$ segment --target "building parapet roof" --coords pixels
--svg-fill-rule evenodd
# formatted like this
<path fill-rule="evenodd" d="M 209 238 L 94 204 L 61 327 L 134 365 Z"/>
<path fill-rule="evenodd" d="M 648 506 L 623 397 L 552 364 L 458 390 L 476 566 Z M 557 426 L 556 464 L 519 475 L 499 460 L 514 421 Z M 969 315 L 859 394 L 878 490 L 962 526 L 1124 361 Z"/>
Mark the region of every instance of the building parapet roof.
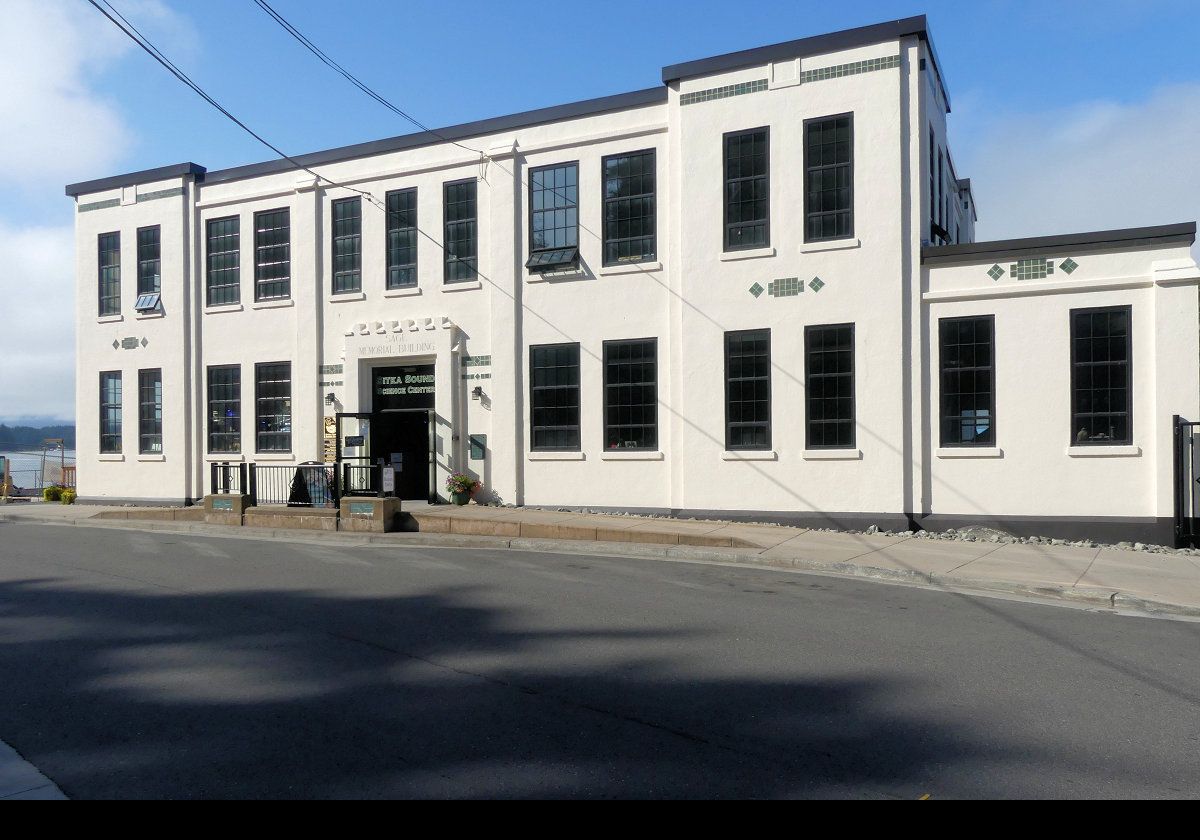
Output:
<path fill-rule="evenodd" d="M 74 197 L 128 186 L 179 177 L 194 176 L 201 179 L 206 171 L 204 167 L 192 162 L 185 162 L 176 164 L 67 185 L 65 189 L 65 195 Z"/>
<path fill-rule="evenodd" d="M 1195 221 L 1177 224 L 993 241 L 941 246 L 923 246 L 921 250 L 922 264 L 932 264 L 979 261 L 1000 256 L 1021 256 L 1055 252 L 1067 248 L 1085 247 L 1096 250 L 1193 245 L 1196 238 L 1197 225 Z"/>

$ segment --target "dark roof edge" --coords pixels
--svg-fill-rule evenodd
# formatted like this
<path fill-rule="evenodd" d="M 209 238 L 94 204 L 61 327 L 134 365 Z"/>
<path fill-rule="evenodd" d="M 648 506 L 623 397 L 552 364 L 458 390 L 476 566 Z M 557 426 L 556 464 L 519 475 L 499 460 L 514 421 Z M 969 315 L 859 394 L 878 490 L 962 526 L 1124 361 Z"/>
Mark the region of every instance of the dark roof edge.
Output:
<path fill-rule="evenodd" d="M 667 100 L 668 90 L 662 86 L 569 103 L 425 131 L 294 156 L 295 160 L 307 167 L 317 166 L 354 158 L 382 154 L 450 141 L 459 141 L 467 138 L 612 111 L 661 103 Z M 206 183 L 224 182 L 274 173 L 296 168 L 291 162 L 283 159 L 268 161 L 208 172 L 204 179 Z"/>
<path fill-rule="evenodd" d="M 1186 223 L 1039 237 L 981 242 L 944 246 L 921 246 L 922 263 L 942 263 L 968 261 L 987 256 L 1016 255 L 1059 250 L 1070 247 L 1085 246 L 1095 250 L 1106 249 L 1165 246 L 1175 244 L 1194 245 L 1196 237 L 1197 225 L 1195 221 Z"/>
<path fill-rule="evenodd" d="M 177 164 L 94 180 L 70 184 L 65 187 L 65 195 L 74 197 L 132 185 L 185 176 L 203 176 L 206 172 L 205 168 L 193 162 L 185 162 Z"/>

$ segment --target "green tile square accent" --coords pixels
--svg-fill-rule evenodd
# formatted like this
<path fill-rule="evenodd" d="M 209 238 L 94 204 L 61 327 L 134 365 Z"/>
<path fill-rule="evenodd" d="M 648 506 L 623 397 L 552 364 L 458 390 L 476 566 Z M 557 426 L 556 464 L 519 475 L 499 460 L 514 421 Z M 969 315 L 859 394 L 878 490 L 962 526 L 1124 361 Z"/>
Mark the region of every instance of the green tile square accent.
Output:
<path fill-rule="evenodd" d="M 749 289 L 748 291 L 756 298 L 760 297 L 764 292 L 764 288 L 756 281 Z"/>
<path fill-rule="evenodd" d="M 987 273 L 994 281 L 998 280 L 1005 274 L 1005 270 L 997 264 L 994 264 Z"/>
<path fill-rule="evenodd" d="M 818 292 L 827 284 L 818 277 L 814 277 L 808 284 L 809 288 L 811 288 L 814 293 Z"/>
<path fill-rule="evenodd" d="M 1060 269 L 1069 275 L 1073 273 L 1078 267 L 1078 263 L 1069 257 L 1060 264 Z"/>

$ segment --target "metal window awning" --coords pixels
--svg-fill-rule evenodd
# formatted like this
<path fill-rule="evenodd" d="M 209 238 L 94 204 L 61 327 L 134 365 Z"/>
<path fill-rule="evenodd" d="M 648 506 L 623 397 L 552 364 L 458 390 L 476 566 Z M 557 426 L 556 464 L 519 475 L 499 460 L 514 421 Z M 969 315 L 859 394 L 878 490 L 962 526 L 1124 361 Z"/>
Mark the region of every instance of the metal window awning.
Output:
<path fill-rule="evenodd" d="M 146 293 L 138 296 L 134 307 L 136 312 L 149 312 L 157 309 L 160 301 L 160 293 Z"/>
<path fill-rule="evenodd" d="M 565 248 L 534 250 L 525 265 L 528 270 L 539 273 L 556 270 L 574 268 L 578 266 L 579 252 L 577 245 Z"/>

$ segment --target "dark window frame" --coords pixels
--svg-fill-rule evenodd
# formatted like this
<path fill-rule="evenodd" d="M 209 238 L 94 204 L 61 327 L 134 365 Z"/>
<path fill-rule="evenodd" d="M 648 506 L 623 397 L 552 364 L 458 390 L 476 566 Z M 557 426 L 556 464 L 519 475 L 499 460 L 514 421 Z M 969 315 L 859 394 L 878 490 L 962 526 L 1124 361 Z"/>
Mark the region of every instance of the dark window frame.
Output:
<path fill-rule="evenodd" d="M 240 363 L 227 365 L 209 365 L 206 370 L 206 442 L 208 454 L 240 454 L 242 450 L 241 444 L 242 422 L 242 384 Z M 228 407 L 233 405 L 235 414 L 231 418 L 226 414 L 219 422 L 214 419 L 217 411 Z M 232 381 L 214 382 L 214 373 L 219 374 L 233 373 Z M 222 388 L 231 389 L 232 396 L 214 397 L 214 388 Z M 213 445 L 216 440 L 224 441 L 223 445 Z"/>
<path fill-rule="evenodd" d="M 658 451 L 659 446 L 658 409 L 658 337 L 644 338 L 609 340 L 603 341 L 602 362 L 603 414 L 602 419 L 603 445 L 604 451 Z M 624 365 L 644 365 L 645 361 L 613 359 L 609 354 L 622 346 L 649 345 L 652 349 L 649 362 L 652 366 L 652 377 L 649 381 L 610 382 L 610 369 Z M 633 428 L 649 429 L 651 440 L 643 445 L 632 446 L 613 445 L 609 434 L 615 430 Z M 648 423 L 610 423 L 611 412 L 623 408 L 639 408 L 644 412 L 648 405 L 652 420 Z M 636 389 L 651 388 L 651 400 L 636 401 L 631 398 L 614 402 L 614 391 L 619 399 L 621 388 Z"/>
<path fill-rule="evenodd" d="M 552 344 L 531 345 L 529 349 L 529 384 L 530 452 L 575 452 L 582 451 L 581 429 L 582 414 L 581 349 L 578 342 L 565 342 Z M 538 363 L 537 355 L 539 351 L 561 350 L 566 348 L 574 349 L 575 383 L 571 384 L 535 385 L 537 378 L 536 371 L 540 369 L 569 369 L 573 365 Z M 574 392 L 575 424 L 537 424 L 539 410 L 569 409 L 573 406 L 563 404 L 539 405 L 538 395 L 552 392 Z M 573 431 L 574 441 L 562 446 L 540 445 L 536 443 L 539 432 L 566 432 L 569 436 Z M 555 402 L 560 403 L 556 395 Z"/>
<path fill-rule="evenodd" d="M 161 293 L 161 226 L 156 224 L 137 228 L 136 238 L 137 244 L 137 295 Z"/>
<path fill-rule="evenodd" d="M 853 449 L 857 446 L 856 359 L 856 334 L 855 323 L 807 325 L 804 330 L 805 436 L 805 450 L 836 450 Z M 844 351 L 819 348 L 813 346 L 814 337 L 822 331 L 849 330 L 850 371 L 829 372 L 822 370 L 819 374 L 813 371 L 813 354 L 818 353 L 835 353 Z M 821 419 L 814 419 L 814 405 L 817 400 L 838 401 L 842 397 L 814 396 L 817 391 L 814 380 L 828 381 L 835 379 L 849 379 L 849 416 L 839 415 L 830 419 L 823 410 Z M 838 440 L 834 443 L 814 442 L 814 425 L 826 428 L 835 424 L 848 426 L 849 440 Z"/>
<path fill-rule="evenodd" d="M 1069 329 L 1071 374 L 1070 379 L 1070 446 L 1128 446 L 1132 444 L 1134 432 L 1133 367 L 1133 318 L 1131 305 L 1076 308 L 1069 311 Z M 1081 362 L 1078 357 L 1078 343 L 1075 331 L 1076 317 L 1082 315 L 1115 314 L 1124 313 L 1127 319 L 1127 329 L 1124 337 L 1125 355 L 1123 362 L 1102 361 Z M 1100 364 L 1123 364 L 1125 372 L 1124 398 L 1124 411 L 1079 412 L 1079 371 L 1084 365 L 1097 369 Z M 1086 440 L 1078 440 L 1078 417 L 1117 416 L 1124 415 L 1126 422 L 1126 435 L 1122 438 L 1094 438 Z"/>
<path fill-rule="evenodd" d="M 996 335 L 994 314 L 945 317 L 938 319 L 938 330 L 939 446 L 946 448 L 993 448 L 998 446 L 996 423 Z M 950 414 L 948 403 L 950 398 L 970 395 L 975 406 L 972 410 L 978 412 L 981 390 L 978 385 L 971 391 L 949 391 L 946 385 L 947 375 L 967 373 L 976 374 L 981 371 L 987 371 L 990 386 L 987 390 L 988 432 L 982 441 L 978 435 L 969 441 L 961 441 L 961 429 L 972 420 L 960 410 L 957 414 Z M 987 322 L 990 326 L 990 355 L 988 364 L 956 365 L 951 367 L 947 363 L 947 334 L 951 327 L 964 322 Z M 959 440 L 951 440 L 947 433 L 953 426 L 960 430 Z M 977 348 L 980 344 L 977 336 L 971 343 Z M 963 343 L 955 341 L 956 346 Z"/>
<path fill-rule="evenodd" d="M 291 299 L 291 256 L 290 252 L 291 240 L 290 207 L 279 207 L 273 209 L 258 211 L 253 214 L 254 238 L 254 301 L 258 302 Z M 286 214 L 287 241 L 280 243 L 263 244 L 262 240 L 266 234 L 285 229 L 283 226 L 261 229 L 260 218 L 276 214 Z M 285 248 L 285 259 L 263 261 L 262 254 L 272 248 Z M 262 277 L 265 269 L 284 264 L 285 271 L 282 277 Z M 264 295 L 263 290 L 264 286 L 273 287 L 278 285 L 283 286 L 283 292 L 279 294 Z"/>
<path fill-rule="evenodd" d="M 802 139 L 804 180 L 803 185 L 804 239 L 805 243 L 830 242 L 851 239 L 855 237 L 855 162 L 854 145 L 855 141 L 854 120 L 854 112 L 842 113 L 807 119 L 803 123 Z M 810 164 L 809 155 L 809 131 L 813 124 L 848 119 L 848 142 L 849 160 L 841 163 L 814 165 Z M 831 211 L 814 211 L 810 209 L 810 179 L 814 170 L 833 170 L 839 167 L 847 167 L 849 172 L 848 183 L 848 191 L 849 195 L 848 208 Z M 849 220 L 849 231 L 843 234 L 824 236 L 811 236 L 809 225 L 811 219 L 817 216 L 825 216 L 847 212 Z"/>
<path fill-rule="evenodd" d="M 536 273 L 549 270 L 561 270 L 578 266 L 579 259 L 580 201 L 580 168 L 578 159 L 534 167 L 529 170 L 527 184 L 527 221 L 528 235 L 527 240 L 528 258 L 525 266 Z M 536 176 L 544 171 L 574 168 L 575 174 L 574 188 L 576 193 L 573 205 L 557 206 L 549 208 L 535 209 L 534 193 L 538 191 L 553 194 L 567 200 L 557 187 L 535 187 Z M 573 230 L 572 242 L 565 242 L 560 245 L 543 245 L 539 247 L 535 242 L 534 222 L 538 214 L 573 211 L 574 211 L 574 225 L 561 228 L 553 227 L 548 230 Z M 554 258 L 544 264 L 534 258 L 540 255 L 549 255 Z M 563 184 L 567 188 L 573 185 Z"/>
<path fill-rule="evenodd" d="M 479 279 L 479 224 L 478 179 L 473 177 L 443 182 L 443 285 L 476 281 Z M 450 206 L 449 191 L 453 188 L 470 185 L 473 193 L 470 200 L 474 205 L 474 215 L 467 219 L 450 220 L 448 211 Z M 451 252 L 451 225 L 469 225 L 473 226 L 470 239 L 472 255 L 468 257 L 461 257 Z M 452 266 L 466 266 L 469 271 L 468 277 L 452 277 Z M 455 238 L 456 243 L 464 240 Z M 456 204 L 465 203 L 457 200 Z"/>
<path fill-rule="evenodd" d="M 773 398 L 771 357 L 772 337 L 770 328 L 729 331 L 724 333 L 724 401 L 725 451 L 770 451 L 773 443 Z M 766 420 L 741 421 L 731 421 L 731 384 L 734 380 L 731 376 L 731 341 L 736 338 L 755 335 L 764 334 L 766 343 L 766 374 L 762 376 L 742 376 L 737 378 L 738 382 L 753 381 L 765 381 L 766 393 Z M 734 444 L 731 439 L 734 425 L 741 427 L 763 426 L 765 430 L 765 443 L 757 445 Z"/>
<path fill-rule="evenodd" d="M 205 225 L 206 271 L 205 269 L 206 305 L 210 307 L 240 304 L 240 215 L 236 215 L 207 219 Z M 233 248 L 226 250 L 213 251 L 213 239 L 228 239 L 233 239 Z M 213 230 L 215 226 L 233 222 L 233 232 L 218 233 L 214 235 Z M 223 262 L 231 256 L 232 265 L 214 266 L 215 259 Z M 226 282 L 213 282 L 216 275 L 225 278 Z M 233 278 L 232 282 L 227 281 L 229 276 Z M 227 290 L 232 290 L 231 296 Z"/>
<path fill-rule="evenodd" d="M 122 372 L 118 370 L 99 371 L 99 454 L 120 454 L 123 450 L 122 442 L 123 428 L 123 391 Z M 106 382 L 115 382 L 115 391 L 106 391 Z M 114 446 L 110 441 L 116 441 Z"/>
<path fill-rule="evenodd" d="M 98 317 L 121 315 L 121 236 L 120 231 L 98 234 L 97 241 L 98 267 Z M 105 263 L 105 254 L 115 255 L 115 262 Z M 113 273 L 106 275 L 106 269 L 116 269 Z M 111 246 L 105 248 L 106 240 Z"/>
<path fill-rule="evenodd" d="M 420 237 L 418 223 L 419 216 L 418 187 L 410 187 L 387 191 L 385 195 L 386 218 L 385 223 L 385 291 L 414 288 L 419 285 L 418 266 Z M 392 209 L 393 198 L 402 198 L 411 199 L 411 205 L 403 209 Z M 393 245 L 393 234 L 405 235 L 411 239 L 411 244 L 398 246 Z M 403 249 L 411 249 L 411 262 L 393 261 Z M 402 215 L 407 216 L 412 224 L 402 226 L 394 223 Z M 396 279 L 407 273 L 412 279 L 401 282 Z"/>
<path fill-rule="evenodd" d="M 162 455 L 164 450 L 163 443 L 163 381 L 161 368 L 152 368 L 138 370 L 138 451 L 140 455 Z"/>
<path fill-rule="evenodd" d="M 292 449 L 293 420 L 294 414 L 292 409 L 293 377 L 292 363 L 288 361 L 255 363 L 255 453 L 290 453 Z M 287 417 L 287 432 L 276 429 L 262 429 L 264 419 Z M 270 395 L 264 396 L 262 392 L 265 385 L 276 385 L 280 383 L 287 383 L 286 394 Z M 287 412 L 278 411 L 268 413 L 263 411 L 264 403 L 287 400 Z M 263 379 L 262 371 L 268 368 L 286 368 L 286 378 Z M 286 446 L 263 446 L 264 439 L 269 441 L 274 437 L 282 440 L 286 435 Z"/>
<path fill-rule="evenodd" d="M 722 246 L 723 252 L 729 252 L 761 249 L 771 247 L 771 149 L 770 126 L 760 126 L 755 128 L 726 132 L 722 136 L 721 156 L 722 164 L 722 197 L 723 219 Z M 764 197 L 765 213 L 761 221 L 765 233 L 762 243 L 739 244 L 735 245 L 730 244 L 730 231 L 733 226 L 741 227 L 759 224 L 759 220 L 730 222 L 729 215 L 730 206 L 729 187 L 733 181 L 745 182 L 762 177 L 765 184 Z M 731 138 L 760 133 L 764 133 L 764 146 L 765 172 L 761 175 L 729 177 L 729 158 L 728 143 Z"/>
<path fill-rule="evenodd" d="M 355 294 L 362 293 L 362 196 L 353 196 L 331 200 L 330 205 L 330 223 L 331 295 Z M 349 215 L 339 218 L 339 214 L 345 207 L 354 211 Z M 339 223 L 345 223 L 350 232 L 339 232 Z M 339 268 L 339 260 L 345 258 L 350 267 Z"/>
<path fill-rule="evenodd" d="M 602 265 L 606 267 L 636 264 L 655 261 L 658 254 L 657 220 L 658 195 L 657 148 L 650 148 L 608 155 L 601 157 L 601 208 L 603 224 Z M 610 160 L 650 157 L 650 176 L 653 180 L 652 192 L 627 195 L 609 196 L 609 179 L 607 171 Z M 644 222 L 648 217 L 651 234 L 632 237 L 620 237 L 609 227 L 623 220 L 609 221 L 609 206 L 618 206 L 622 202 L 633 202 L 647 199 L 650 204 L 650 215 L 638 217 Z M 648 239 L 650 243 L 649 254 L 644 253 L 636 259 L 609 259 L 609 244 L 617 246 L 621 243 Z M 623 221 L 631 221 L 632 216 Z M 642 177 L 647 175 L 643 170 Z"/>

